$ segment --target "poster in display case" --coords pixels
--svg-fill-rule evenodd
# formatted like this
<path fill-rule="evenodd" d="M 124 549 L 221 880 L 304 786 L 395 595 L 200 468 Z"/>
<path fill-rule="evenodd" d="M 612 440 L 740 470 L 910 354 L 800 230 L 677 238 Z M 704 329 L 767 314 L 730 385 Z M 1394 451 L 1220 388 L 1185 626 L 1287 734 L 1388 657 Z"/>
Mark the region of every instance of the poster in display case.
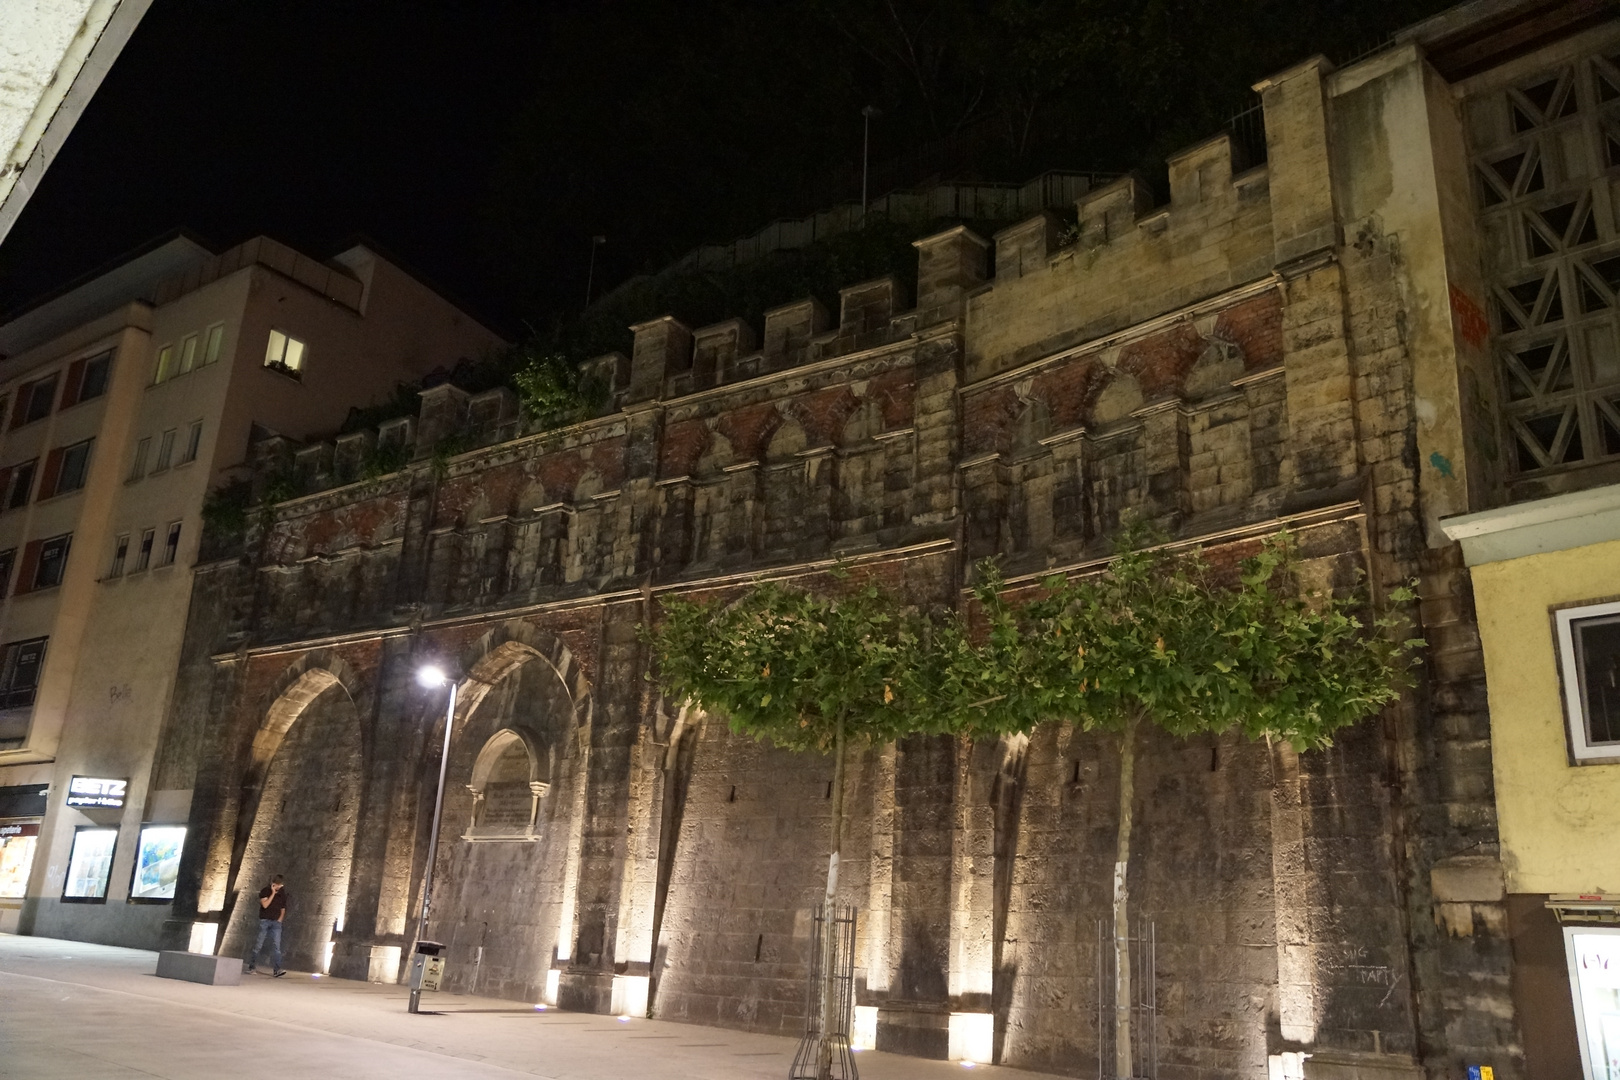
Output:
<path fill-rule="evenodd" d="M 148 825 L 141 828 L 130 895 L 131 901 L 168 901 L 173 899 L 186 830 L 185 826 L 171 825 Z"/>
<path fill-rule="evenodd" d="M 87 827 L 76 830 L 70 856 L 63 898 L 70 901 L 104 901 L 106 897 L 111 865 L 118 832 L 116 828 Z"/>
<path fill-rule="evenodd" d="M 16 899 L 26 897 L 27 884 L 39 829 L 38 823 L 0 822 L 0 899 Z"/>

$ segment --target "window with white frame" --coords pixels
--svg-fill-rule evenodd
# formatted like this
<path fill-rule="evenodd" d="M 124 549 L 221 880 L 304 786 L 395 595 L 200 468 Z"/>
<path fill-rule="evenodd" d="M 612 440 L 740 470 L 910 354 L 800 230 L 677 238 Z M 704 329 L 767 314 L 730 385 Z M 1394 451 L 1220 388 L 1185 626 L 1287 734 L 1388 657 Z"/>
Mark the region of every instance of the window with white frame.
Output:
<path fill-rule="evenodd" d="M 302 368 L 306 350 L 304 342 L 277 330 L 270 330 L 264 366 L 292 375 L 296 377 Z"/>
<path fill-rule="evenodd" d="M 159 384 L 165 382 L 177 374 L 177 354 L 173 345 L 163 345 L 158 352 L 153 382 Z"/>
<path fill-rule="evenodd" d="M 166 470 L 171 466 L 176 438 L 178 429 L 171 428 L 162 433 L 156 461 L 152 470 L 154 473 Z"/>
<path fill-rule="evenodd" d="M 151 448 L 151 437 L 143 437 L 138 441 L 132 463 L 128 479 L 132 481 L 146 476 L 148 459 Z"/>
<path fill-rule="evenodd" d="M 179 520 L 171 523 L 168 527 L 166 539 L 162 554 L 162 560 L 160 564 L 164 566 L 172 565 L 176 560 L 179 548 L 182 524 Z"/>
<path fill-rule="evenodd" d="M 116 539 L 113 559 L 107 576 L 114 578 L 124 575 L 130 543 L 130 534 L 126 533 L 119 535 Z"/>
<path fill-rule="evenodd" d="M 1572 754 L 1577 763 L 1620 761 L 1620 601 L 1561 609 L 1554 612 L 1563 680 L 1563 692 Z"/>
<path fill-rule="evenodd" d="M 197 459 L 200 448 L 203 426 L 203 420 L 195 420 L 190 426 L 181 459 L 182 464 L 191 462 Z"/>
<path fill-rule="evenodd" d="M 152 553 L 155 541 L 156 529 L 144 529 L 141 534 L 141 541 L 138 549 L 134 570 L 138 572 L 146 570 L 150 565 Z"/>
<path fill-rule="evenodd" d="M 223 324 L 216 324 L 208 328 L 206 335 L 206 342 L 201 363 L 205 366 L 219 360 L 221 353 L 224 328 Z"/>

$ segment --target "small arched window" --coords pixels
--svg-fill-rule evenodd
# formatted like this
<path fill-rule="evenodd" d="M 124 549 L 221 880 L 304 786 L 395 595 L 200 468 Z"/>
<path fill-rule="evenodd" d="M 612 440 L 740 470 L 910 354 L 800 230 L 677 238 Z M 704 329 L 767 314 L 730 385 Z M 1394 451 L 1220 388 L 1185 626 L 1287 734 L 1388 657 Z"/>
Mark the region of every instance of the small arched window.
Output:
<path fill-rule="evenodd" d="M 549 756 L 532 733 L 516 728 L 503 728 L 492 736 L 481 749 L 475 762 L 471 779 L 467 786 L 473 797 L 472 815 L 463 838 L 472 841 L 531 841 L 539 838 L 536 830 L 540 801 L 549 789 Z"/>

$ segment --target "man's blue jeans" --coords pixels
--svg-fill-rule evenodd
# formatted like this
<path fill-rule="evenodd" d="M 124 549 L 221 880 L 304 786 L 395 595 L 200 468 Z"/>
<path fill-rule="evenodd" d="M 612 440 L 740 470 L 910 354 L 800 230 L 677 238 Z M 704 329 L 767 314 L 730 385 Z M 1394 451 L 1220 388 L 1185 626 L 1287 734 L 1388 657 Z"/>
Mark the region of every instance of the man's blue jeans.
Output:
<path fill-rule="evenodd" d="M 253 970 L 268 938 L 273 971 L 280 971 L 282 966 L 281 949 L 281 935 L 282 925 L 280 921 L 269 919 L 260 919 L 258 933 L 255 945 L 245 965 L 245 970 Z"/>

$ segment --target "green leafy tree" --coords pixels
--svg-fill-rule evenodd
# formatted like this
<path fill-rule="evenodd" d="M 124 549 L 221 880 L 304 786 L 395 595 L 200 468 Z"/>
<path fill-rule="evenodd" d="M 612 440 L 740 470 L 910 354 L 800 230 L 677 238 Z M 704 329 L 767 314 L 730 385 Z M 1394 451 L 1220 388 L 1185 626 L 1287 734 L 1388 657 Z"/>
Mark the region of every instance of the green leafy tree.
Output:
<path fill-rule="evenodd" d="M 1236 580 L 1226 580 L 1195 550 L 1178 554 L 1163 547 L 1121 551 L 1100 574 L 1081 578 L 1052 577 L 1022 604 L 1009 599 L 992 563 L 983 566 L 976 594 L 985 623 L 979 645 L 952 662 L 965 664 L 953 683 L 960 700 L 978 695 L 963 714 L 967 728 L 981 734 L 1023 732 L 1052 718 L 1116 736 L 1119 752 L 1119 809 L 1113 895 L 1115 966 L 1115 1066 L 1117 1077 L 1132 1076 L 1128 888 L 1138 731 L 1149 723 L 1179 737 L 1239 730 L 1252 739 L 1285 740 L 1300 750 L 1328 746 L 1335 731 L 1371 715 L 1398 697 L 1421 640 L 1399 637 L 1400 619 L 1390 614 L 1364 618 L 1365 597 L 1304 592 L 1299 584 L 1297 546 L 1283 533 L 1239 565 Z M 1391 591 L 1388 600 L 1399 605 L 1414 598 L 1405 588 Z"/>
<path fill-rule="evenodd" d="M 656 655 L 660 680 L 667 695 L 727 719 L 732 729 L 786 749 L 831 754 L 834 765 L 829 863 L 824 901 L 822 1033 L 818 1065 L 820 1076 L 830 1076 L 831 1046 L 826 1037 L 837 1008 L 831 961 L 831 919 L 840 856 L 847 759 L 851 745 L 882 744 L 909 734 L 950 732 L 960 711 L 949 706 L 970 691 L 962 678 L 971 654 L 954 618 L 919 612 L 875 584 L 854 582 L 840 569 L 843 587 L 834 594 L 812 593 L 769 582 L 756 584 L 730 604 L 665 598 L 661 623 L 648 635 Z"/>

